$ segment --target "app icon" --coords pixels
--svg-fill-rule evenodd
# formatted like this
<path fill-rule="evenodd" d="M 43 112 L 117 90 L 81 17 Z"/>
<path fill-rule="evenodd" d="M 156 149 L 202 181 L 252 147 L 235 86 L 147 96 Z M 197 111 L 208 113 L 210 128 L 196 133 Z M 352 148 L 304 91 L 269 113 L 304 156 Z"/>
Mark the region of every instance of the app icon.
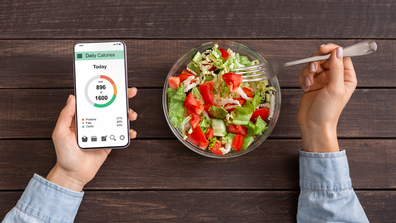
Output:
<path fill-rule="evenodd" d="M 97 141 L 97 137 L 96 136 L 92 136 L 91 139 L 92 142 L 96 142 Z"/>
<path fill-rule="evenodd" d="M 123 136 L 122 134 L 120 137 L 120 140 L 124 140 L 125 138 L 124 134 Z"/>
<path fill-rule="evenodd" d="M 82 138 L 82 142 L 87 142 L 88 138 L 89 137 L 83 136 Z"/>
<path fill-rule="evenodd" d="M 103 141 L 107 141 L 107 134 L 106 136 L 102 136 L 101 139 Z"/>
<path fill-rule="evenodd" d="M 116 141 L 115 136 L 114 135 L 110 135 L 110 140 L 112 140 Z"/>

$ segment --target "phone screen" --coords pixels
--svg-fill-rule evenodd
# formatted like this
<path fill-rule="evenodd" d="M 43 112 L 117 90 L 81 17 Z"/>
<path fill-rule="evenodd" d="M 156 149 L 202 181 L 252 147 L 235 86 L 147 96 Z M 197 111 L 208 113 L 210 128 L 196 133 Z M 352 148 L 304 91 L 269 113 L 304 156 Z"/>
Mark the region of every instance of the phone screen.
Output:
<path fill-rule="evenodd" d="M 126 54 L 125 44 L 121 42 L 100 42 L 98 43 L 79 43 L 74 46 L 74 73 L 76 104 L 76 117 L 77 141 L 80 148 L 85 149 L 116 148 L 126 148 L 129 144 L 129 131 L 127 85 Z"/>

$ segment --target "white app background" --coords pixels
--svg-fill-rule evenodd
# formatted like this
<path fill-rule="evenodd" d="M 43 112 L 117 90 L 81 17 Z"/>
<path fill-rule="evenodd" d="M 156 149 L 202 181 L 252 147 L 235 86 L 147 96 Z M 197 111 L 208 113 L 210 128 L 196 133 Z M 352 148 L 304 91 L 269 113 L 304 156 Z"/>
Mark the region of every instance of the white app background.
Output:
<path fill-rule="evenodd" d="M 78 131 L 78 143 L 81 148 L 112 147 L 118 147 L 127 145 L 129 140 L 129 121 L 127 115 L 125 72 L 125 68 L 124 59 L 97 59 L 93 60 L 75 60 L 75 73 L 77 108 L 77 113 L 76 120 Z M 75 53 L 82 52 L 92 52 L 97 51 L 100 53 L 107 51 L 112 51 L 123 50 L 123 45 L 113 46 L 112 43 L 106 43 L 105 47 L 93 48 L 90 43 L 80 47 L 76 44 Z"/>

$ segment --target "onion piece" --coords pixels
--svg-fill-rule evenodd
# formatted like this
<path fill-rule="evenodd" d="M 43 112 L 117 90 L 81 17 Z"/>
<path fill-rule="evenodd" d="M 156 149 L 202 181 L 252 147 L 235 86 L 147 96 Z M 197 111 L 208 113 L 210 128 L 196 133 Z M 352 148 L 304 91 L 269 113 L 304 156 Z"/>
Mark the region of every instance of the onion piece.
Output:
<path fill-rule="evenodd" d="M 225 146 L 226 153 L 230 152 L 231 148 L 231 144 L 230 143 L 226 143 Z M 224 154 L 225 154 L 225 153 L 224 152 Z"/>
<path fill-rule="evenodd" d="M 268 119 L 269 120 L 273 117 L 274 113 L 275 101 L 275 95 L 273 94 L 271 95 L 270 108 L 270 113 Z"/>
<path fill-rule="evenodd" d="M 210 119 L 210 117 L 209 117 L 207 112 L 204 110 L 203 110 L 201 114 L 203 114 L 207 121 L 211 120 Z"/>
<path fill-rule="evenodd" d="M 249 101 L 253 99 L 253 98 L 247 96 L 246 94 L 241 87 L 238 87 L 236 92 L 244 99 L 246 100 L 250 100 Z"/>
<path fill-rule="evenodd" d="M 190 76 L 185 80 L 183 81 L 184 85 L 183 91 L 186 92 L 187 92 L 194 87 L 198 85 L 197 84 L 196 82 L 194 83 L 190 83 L 191 81 L 192 80 L 196 78 L 195 76 Z"/>
<path fill-rule="evenodd" d="M 238 100 L 230 99 L 232 98 L 229 98 L 225 99 L 217 99 L 215 102 L 215 104 L 221 106 L 227 104 L 239 104 L 237 105 L 241 106 Z"/>

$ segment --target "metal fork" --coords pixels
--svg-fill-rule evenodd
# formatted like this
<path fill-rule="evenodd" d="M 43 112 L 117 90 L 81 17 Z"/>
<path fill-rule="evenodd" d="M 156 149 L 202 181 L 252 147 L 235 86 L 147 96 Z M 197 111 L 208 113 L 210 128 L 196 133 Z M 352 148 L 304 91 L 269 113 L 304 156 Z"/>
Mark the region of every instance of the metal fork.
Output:
<path fill-rule="evenodd" d="M 281 64 L 276 64 L 278 63 L 268 61 L 265 63 L 255 65 L 231 70 L 233 72 L 239 74 L 243 74 L 243 81 L 244 82 L 261 81 L 266 79 L 270 79 L 276 76 L 282 68 L 294 65 L 316 61 L 329 59 L 330 54 L 326 54 L 328 55 L 323 55 L 306 58 Z M 343 53 L 343 57 L 350 57 L 366 55 L 371 53 L 377 50 L 377 46 L 376 42 L 372 41 L 363 41 L 358 43 L 357 43 L 348 47 L 344 48 Z M 245 74 L 252 74 L 250 75 L 244 75 Z M 256 78 L 250 78 L 252 77 L 258 77 Z"/>

